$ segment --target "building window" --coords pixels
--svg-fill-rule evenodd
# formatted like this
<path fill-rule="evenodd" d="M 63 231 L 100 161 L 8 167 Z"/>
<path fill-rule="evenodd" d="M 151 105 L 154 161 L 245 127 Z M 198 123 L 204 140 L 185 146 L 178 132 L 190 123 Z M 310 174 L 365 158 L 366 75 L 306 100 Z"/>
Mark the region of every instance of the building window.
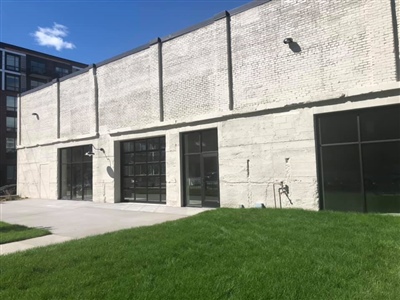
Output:
<path fill-rule="evenodd" d="M 92 156 L 86 154 L 92 151 L 92 145 L 86 145 L 88 146 L 83 146 L 61 149 L 60 152 L 60 165 L 61 174 L 60 199 L 77 200 L 92 200 Z"/>
<path fill-rule="evenodd" d="M 6 171 L 7 175 L 7 181 L 8 183 L 12 183 L 16 181 L 16 166 L 14 165 L 7 165 Z"/>
<path fill-rule="evenodd" d="M 46 67 L 44 63 L 35 61 L 31 61 L 30 64 L 30 72 L 35 74 L 44 75 L 46 72 Z"/>
<path fill-rule="evenodd" d="M 7 111 L 16 111 L 17 109 L 17 97 L 13 96 L 7 96 L 6 99 L 6 103 Z"/>
<path fill-rule="evenodd" d="M 399 171 L 400 163 L 400 104 L 350 111 L 330 113 L 317 115 L 315 120 L 318 155 L 319 181 L 321 204 L 321 209 L 344 211 L 391 213 L 400 213 L 400 175 Z"/>
<path fill-rule="evenodd" d="M 60 67 L 56 67 L 55 70 L 56 73 L 59 78 L 65 76 L 69 74 L 69 70 L 65 68 Z"/>
<path fill-rule="evenodd" d="M 16 75 L 6 74 L 6 90 L 10 91 L 14 91 L 19 92 L 20 90 L 20 77 Z"/>
<path fill-rule="evenodd" d="M 13 117 L 6 117 L 6 128 L 7 132 L 16 132 L 17 126 L 17 118 Z"/>
<path fill-rule="evenodd" d="M 165 203 L 166 199 L 165 154 L 165 137 L 158 137 L 154 138 L 144 139 L 124 142 L 121 144 L 122 158 L 122 187 L 123 193 L 122 197 L 123 201 L 142 202 Z"/>
<path fill-rule="evenodd" d="M 41 81 L 31 79 L 30 82 L 30 88 L 33 89 L 42 85 L 46 83 Z"/>
<path fill-rule="evenodd" d="M 8 70 L 18 72 L 20 71 L 20 56 L 9 54 L 7 52 L 6 57 L 6 70 Z"/>
<path fill-rule="evenodd" d="M 16 138 L 6 138 L 6 153 L 12 153 L 16 152 Z"/>

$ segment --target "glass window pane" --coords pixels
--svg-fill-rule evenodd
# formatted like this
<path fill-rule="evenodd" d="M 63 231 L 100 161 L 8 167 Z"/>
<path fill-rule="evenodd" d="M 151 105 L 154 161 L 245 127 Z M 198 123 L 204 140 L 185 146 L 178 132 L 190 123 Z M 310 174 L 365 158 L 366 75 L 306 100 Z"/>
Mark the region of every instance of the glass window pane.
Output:
<path fill-rule="evenodd" d="M 70 199 L 72 198 L 71 189 L 71 165 L 67 164 L 62 164 L 61 167 L 61 199 Z"/>
<path fill-rule="evenodd" d="M 361 137 L 362 141 L 380 140 L 391 139 L 400 139 L 400 105 L 396 105 L 394 106 L 390 106 L 377 108 L 373 109 L 369 109 L 361 113 L 360 116 Z"/>
<path fill-rule="evenodd" d="M 157 162 L 156 164 L 148 164 L 148 175 L 159 175 L 160 173 L 160 166 Z"/>
<path fill-rule="evenodd" d="M 83 152 L 83 148 L 81 147 L 73 147 L 75 148 L 71 148 L 72 155 L 71 153 L 72 158 L 72 162 L 82 162 L 82 157 L 84 153 Z"/>
<path fill-rule="evenodd" d="M 6 117 L 6 130 L 9 132 L 15 132 L 16 130 L 17 125 L 16 122 L 16 118 L 14 117 Z"/>
<path fill-rule="evenodd" d="M 92 183 L 92 163 L 84 163 L 83 166 L 83 181 L 84 195 L 83 195 L 85 200 L 91 200 L 92 198 L 92 190 L 93 192 Z"/>
<path fill-rule="evenodd" d="M 158 162 L 160 159 L 160 152 L 158 151 L 151 151 L 153 152 L 148 152 L 148 161 L 151 162 Z"/>
<path fill-rule="evenodd" d="M 139 140 L 141 141 L 136 141 L 135 144 L 135 151 L 146 151 L 146 140 Z"/>
<path fill-rule="evenodd" d="M 16 111 L 17 109 L 17 97 L 11 96 L 7 96 L 6 98 L 6 102 L 7 110 L 10 111 Z"/>
<path fill-rule="evenodd" d="M 125 154 L 124 157 L 124 164 L 134 164 L 134 160 L 135 156 L 134 154 Z"/>
<path fill-rule="evenodd" d="M 388 143 L 367 144 L 362 146 L 364 180 L 364 186 L 366 195 L 367 207 L 367 212 L 392 213 L 400 213 L 400 142 L 390 142 Z"/>
<path fill-rule="evenodd" d="M 132 166 L 124 166 L 124 176 L 134 176 L 134 168 L 136 167 Z"/>
<path fill-rule="evenodd" d="M 322 147 L 322 160 L 324 199 L 324 208 L 328 210 L 349 211 L 353 211 L 362 212 L 364 207 L 364 202 L 361 187 L 360 162 L 358 145 L 345 145 L 343 146 L 338 146 Z"/>
<path fill-rule="evenodd" d="M 165 137 L 161 137 L 160 140 L 160 149 L 165 149 Z"/>
<path fill-rule="evenodd" d="M 61 149 L 61 162 L 64 163 L 69 163 L 71 161 L 70 152 L 71 154 L 70 149 Z"/>
<path fill-rule="evenodd" d="M 135 167 L 135 175 L 138 176 L 143 176 L 147 175 L 147 165 L 145 164 L 136 164 Z"/>
<path fill-rule="evenodd" d="M 199 132 L 195 132 L 193 133 L 186 133 L 183 135 L 184 143 L 184 151 L 186 154 L 189 153 L 199 153 L 200 151 L 200 134 Z"/>
<path fill-rule="evenodd" d="M 82 200 L 83 192 L 82 180 L 83 176 L 83 171 L 82 164 L 73 164 L 71 165 L 72 173 L 72 199 L 77 200 Z"/>
<path fill-rule="evenodd" d="M 154 177 L 148 177 L 148 187 L 160 187 L 160 177 L 156 176 Z"/>
<path fill-rule="evenodd" d="M 346 112 L 344 113 L 339 113 L 324 115 L 319 117 L 320 124 L 321 138 L 320 140 L 322 144 L 341 143 L 346 142 L 358 142 L 357 116 L 354 112 L 350 113 Z"/>
<path fill-rule="evenodd" d="M 210 202 L 219 202 L 219 186 L 218 163 L 218 158 L 216 154 L 209 154 L 203 157 L 204 165 L 204 200 Z"/>
<path fill-rule="evenodd" d="M 163 188 L 161 190 L 161 202 L 165 203 L 166 201 L 166 190 L 167 189 Z"/>
<path fill-rule="evenodd" d="M 147 159 L 147 153 L 145 152 L 140 152 L 135 154 L 135 163 L 145 163 Z"/>
<path fill-rule="evenodd" d="M 124 200 L 127 201 L 133 201 L 135 200 L 134 196 L 134 192 L 131 190 L 124 190 Z"/>
<path fill-rule="evenodd" d="M 185 155 L 185 186 L 186 200 L 188 205 L 197 205 L 202 206 L 202 183 L 200 165 L 200 155 Z"/>
<path fill-rule="evenodd" d="M 209 130 L 202 132 L 202 152 L 211 151 L 217 151 L 218 149 L 217 134 L 217 130 Z"/>
<path fill-rule="evenodd" d="M 159 138 L 153 138 L 148 140 L 148 150 L 154 150 L 159 149 Z"/>
<path fill-rule="evenodd" d="M 134 178 L 124 178 L 123 183 L 124 190 L 125 189 L 133 189 L 135 186 L 135 182 Z"/>
<path fill-rule="evenodd" d="M 91 162 L 92 160 L 92 156 L 88 155 L 86 155 L 86 153 L 90 153 L 93 152 L 92 146 L 88 145 L 89 146 L 84 146 L 82 150 L 82 161 L 87 162 Z"/>
<path fill-rule="evenodd" d="M 134 150 L 134 142 L 124 142 L 123 145 L 123 151 L 126 152 L 133 152 Z"/>

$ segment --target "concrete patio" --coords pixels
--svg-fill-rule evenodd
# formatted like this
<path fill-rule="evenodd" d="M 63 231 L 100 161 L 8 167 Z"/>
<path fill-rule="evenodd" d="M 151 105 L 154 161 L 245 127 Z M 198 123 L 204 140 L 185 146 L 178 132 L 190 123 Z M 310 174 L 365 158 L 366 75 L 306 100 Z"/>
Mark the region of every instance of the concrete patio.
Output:
<path fill-rule="evenodd" d="M 0 254 L 6 254 L 33 248 L 67 241 L 124 229 L 144 226 L 148 226 L 178 219 L 194 215 L 210 209 L 204 208 L 174 207 L 168 207 L 164 205 L 152 204 L 124 203 L 99 203 L 80 201 L 58 200 L 27 199 L 23 200 L 2 202 L 0 205 L 0 219 L 5 222 L 46 229 L 52 232 L 52 235 L 11 243 L 0 245 Z"/>

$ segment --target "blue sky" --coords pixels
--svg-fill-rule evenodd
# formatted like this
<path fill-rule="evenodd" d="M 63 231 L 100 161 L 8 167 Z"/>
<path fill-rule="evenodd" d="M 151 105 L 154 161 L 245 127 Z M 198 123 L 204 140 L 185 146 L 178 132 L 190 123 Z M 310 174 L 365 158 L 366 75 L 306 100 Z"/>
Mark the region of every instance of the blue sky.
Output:
<path fill-rule="evenodd" d="M 129 0 L 124 1 L 66 0 L 39 1 L 35 0 L 0 0 L 0 40 L 3 42 L 85 63 L 97 63 L 142 45 L 157 37 L 163 37 L 205 20 L 220 12 L 238 7 L 253 0 L 199 0 L 185 1 L 151 0 L 147 1 Z M 44 46 L 50 44 L 54 46 Z"/>

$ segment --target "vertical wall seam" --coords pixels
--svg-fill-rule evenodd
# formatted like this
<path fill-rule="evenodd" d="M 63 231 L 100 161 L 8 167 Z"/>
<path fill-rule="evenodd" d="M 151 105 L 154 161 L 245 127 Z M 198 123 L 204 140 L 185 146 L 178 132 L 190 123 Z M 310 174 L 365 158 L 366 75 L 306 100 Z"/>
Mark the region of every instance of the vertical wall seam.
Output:
<path fill-rule="evenodd" d="M 57 89 L 57 139 L 60 139 L 61 135 L 61 119 L 60 121 L 61 115 L 61 101 L 60 96 L 61 98 L 60 89 L 60 82 L 58 78 L 56 79 Z"/>
<path fill-rule="evenodd" d="M 158 65 L 159 93 L 159 104 L 160 118 L 160 122 L 164 122 L 164 107 L 163 88 L 163 61 L 162 44 L 162 40 L 159 38 L 157 38 L 158 50 Z"/>
<path fill-rule="evenodd" d="M 92 66 L 92 70 L 94 85 L 94 104 L 95 122 L 95 134 L 98 135 L 99 133 L 99 105 L 98 88 L 97 69 L 97 67 L 94 63 Z"/>
<path fill-rule="evenodd" d="M 229 12 L 225 10 L 226 20 L 227 44 L 227 57 L 228 77 L 229 101 L 229 110 L 233 110 L 234 108 L 234 104 L 233 85 L 233 77 L 232 56 L 232 46 L 231 41 L 232 43 L 231 32 L 231 17 Z"/>
<path fill-rule="evenodd" d="M 398 23 L 396 11 L 396 0 L 391 0 L 391 7 L 392 23 L 393 31 L 394 47 L 396 75 L 396 80 L 400 82 L 400 59 L 399 40 Z"/>

